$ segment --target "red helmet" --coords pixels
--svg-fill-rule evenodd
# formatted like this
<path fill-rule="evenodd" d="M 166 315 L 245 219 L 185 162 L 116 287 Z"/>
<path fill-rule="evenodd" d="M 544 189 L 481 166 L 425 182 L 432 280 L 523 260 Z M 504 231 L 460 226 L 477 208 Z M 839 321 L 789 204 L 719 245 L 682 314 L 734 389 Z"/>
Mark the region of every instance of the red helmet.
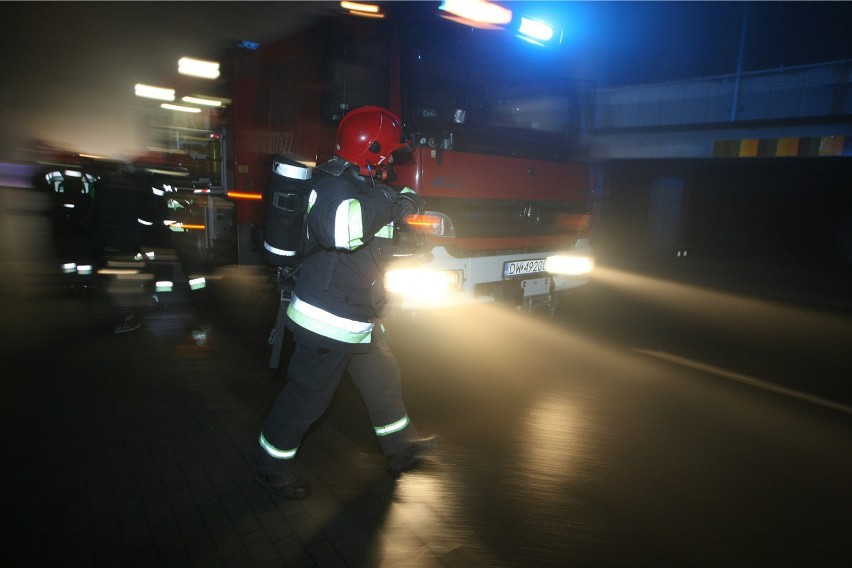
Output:
<path fill-rule="evenodd" d="M 380 169 L 388 164 L 392 152 L 408 146 L 408 141 L 402 127 L 402 122 L 396 115 L 381 107 L 368 106 L 354 109 L 343 117 L 338 128 L 336 148 L 334 154 L 347 161 L 362 168 L 372 167 Z"/>

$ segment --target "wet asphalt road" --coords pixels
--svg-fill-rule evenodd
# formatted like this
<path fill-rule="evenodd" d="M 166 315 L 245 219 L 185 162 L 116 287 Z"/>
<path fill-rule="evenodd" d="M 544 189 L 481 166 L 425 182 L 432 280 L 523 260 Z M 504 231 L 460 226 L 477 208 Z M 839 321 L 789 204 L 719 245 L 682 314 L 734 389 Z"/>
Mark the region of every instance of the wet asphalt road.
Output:
<path fill-rule="evenodd" d="M 506 565 L 841 566 L 851 559 L 847 522 L 852 512 L 852 416 L 848 405 L 712 364 L 698 368 L 699 359 L 670 355 L 680 345 L 689 356 L 716 352 L 715 361 L 743 362 L 742 354 L 725 352 L 722 339 L 745 331 L 733 329 L 717 338 L 705 332 L 696 340 L 693 328 L 670 329 L 662 319 L 638 317 L 647 306 L 600 287 L 585 294 L 585 301 L 597 304 L 594 319 L 575 308 L 576 321 L 563 312 L 555 322 L 540 322 L 509 311 L 486 307 L 420 321 L 416 340 L 406 336 L 397 348 L 407 376 L 407 392 L 420 427 L 442 432 L 448 440 L 434 486 L 444 508 L 464 517 L 462 524 Z M 826 344 L 787 352 L 787 361 L 773 361 L 786 372 L 777 377 L 780 383 L 812 364 L 811 356 L 825 356 Z M 780 329 L 754 329 L 759 318 L 753 314 L 751 322 L 741 322 L 758 346 Z M 815 315 L 811 326 L 827 326 L 822 333 L 848 331 L 848 323 Z M 844 363 L 837 360 L 821 362 L 827 370 Z M 779 325 L 777 312 L 767 322 Z"/>
<path fill-rule="evenodd" d="M 418 316 L 415 326 L 404 316 L 388 322 L 403 372 L 409 411 L 422 433 L 441 433 L 445 442 L 431 464 L 396 481 L 382 530 L 359 542 L 361 562 L 329 565 L 393 566 L 846 566 L 852 555 L 847 526 L 852 510 L 852 414 L 842 397 L 828 397 L 770 382 L 775 376 L 751 374 L 748 368 L 719 366 L 748 359 L 728 351 L 720 341 L 743 342 L 740 331 L 761 345 L 781 336 L 787 308 L 772 308 L 762 336 L 757 313 L 726 333 L 698 333 L 695 326 L 673 327 L 675 321 L 634 297 L 598 283 L 549 321 L 490 305 Z M 236 400 L 224 403 L 247 415 L 242 452 L 250 456 L 253 433 L 284 378 L 284 370 L 264 372 L 270 351 L 264 340 L 274 315 L 267 304 L 237 299 L 231 289 L 228 300 L 199 315 L 186 306 L 160 312 L 137 334 L 120 339 L 125 351 L 137 342 L 149 349 L 163 340 L 192 345 L 188 332 L 202 317 L 213 325 L 202 369 L 168 347 L 158 351 L 156 366 L 169 367 L 168 356 L 194 376 L 181 389 L 243 384 Z M 74 321 L 57 352 L 92 369 L 113 365 L 118 353 L 88 349 L 76 358 L 73 344 L 79 332 L 99 335 L 80 345 L 105 346 L 116 341 L 106 332 L 111 310 L 94 300 L 54 299 L 17 322 L 15 341 L 30 350 L 43 338 L 60 336 L 50 321 Z M 815 313 L 809 323 L 814 346 L 797 339 L 800 348 L 778 361 L 777 350 L 761 358 L 760 369 L 784 369 L 778 382 L 805 371 L 820 357 L 839 357 L 821 364 L 828 374 L 845 369 L 840 346 L 819 341 L 826 335 L 848 332 L 848 321 Z M 351 383 L 345 380 L 324 420 L 345 435 L 363 456 L 375 456 L 375 443 L 365 411 Z M 14 413 L 39 418 L 38 393 L 34 391 Z M 265 283 L 255 278 L 252 285 L 239 284 L 242 298 L 257 298 Z M 244 565 L 325 566 L 308 560 L 298 564 L 249 562 Z M 39 419 L 37 431 L 50 432 L 50 414 Z M 310 466 L 321 478 L 334 473 L 315 463 Z M 236 354 L 245 359 L 238 377 L 233 375 Z M 243 484 L 244 465 L 236 465 L 235 481 Z M 347 516 L 362 514 L 356 502 L 347 506 Z M 59 439 L 54 444 L 78 446 L 86 441 Z M 792 321 L 802 323 L 803 313 L 795 309 Z M 109 392 L 125 390 L 111 380 Z M 128 378 L 127 389 L 143 390 Z M 749 304 L 733 303 L 740 314 Z M 47 359 L 37 366 L 51 368 Z"/>

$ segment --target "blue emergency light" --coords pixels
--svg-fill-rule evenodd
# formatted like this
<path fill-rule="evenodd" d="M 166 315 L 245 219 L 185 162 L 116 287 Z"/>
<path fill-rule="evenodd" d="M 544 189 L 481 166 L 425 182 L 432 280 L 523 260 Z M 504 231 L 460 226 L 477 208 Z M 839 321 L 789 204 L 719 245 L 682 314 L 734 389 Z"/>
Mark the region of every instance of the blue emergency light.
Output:
<path fill-rule="evenodd" d="M 260 43 L 252 41 L 247 40 L 243 40 L 238 43 L 238 47 L 244 49 L 252 50 L 252 51 L 260 49 Z"/>
<path fill-rule="evenodd" d="M 541 44 L 548 42 L 553 38 L 554 34 L 553 28 L 544 22 L 525 17 L 521 17 L 518 29 L 518 36 L 523 39 Z"/>

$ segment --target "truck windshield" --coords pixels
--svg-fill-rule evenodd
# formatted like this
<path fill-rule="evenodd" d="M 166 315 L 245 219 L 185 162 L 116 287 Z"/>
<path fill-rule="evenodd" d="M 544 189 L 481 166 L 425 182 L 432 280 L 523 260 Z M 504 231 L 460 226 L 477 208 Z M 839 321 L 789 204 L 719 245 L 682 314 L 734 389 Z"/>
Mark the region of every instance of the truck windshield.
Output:
<path fill-rule="evenodd" d="M 566 161 L 576 157 L 584 130 L 581 92 L 568 75 L 569 65 L 558 53 L 525 43 L 503 30 L 480 30 L 445 21 L 433 22 L 406 29 L 402 65 L 405 121 L 418 136 L 428 136 L 455 150 Z"/>

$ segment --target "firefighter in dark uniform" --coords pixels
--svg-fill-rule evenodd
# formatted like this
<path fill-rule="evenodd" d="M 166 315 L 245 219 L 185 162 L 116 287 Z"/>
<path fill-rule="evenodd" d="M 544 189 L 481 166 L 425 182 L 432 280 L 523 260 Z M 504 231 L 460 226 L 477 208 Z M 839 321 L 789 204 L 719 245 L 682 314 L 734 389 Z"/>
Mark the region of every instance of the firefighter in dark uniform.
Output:
<path fill-rule="evenodd" d="M 394 475 L 412 469 L 437 447 L 438 437 L 418 438 L 403 401 L 399 368 L 379 321 L 385 303 L 384 262 L 394 222 L 399 222 L 406 215 L 418 212 L 419 200 L 412 192 L 398 193 L 381 182 L 392 160 L 391 153 L 408 145 L 399 117 L 380 107 L 361 107 L 346 114 L 339 125 L 334 158 L 316 168 L 308 215 L 309 243 L 287 312 L 287 326 L 295 338 L 295 349 L 289 364 L 286 384 L 274 404 L 260 432 L 256 480 L 270 492 L 289 499 L 304 499 L 312 493 L 309 483 L 298 476 L 293 462 L 306 431 L 326 410 L 344 372 L 348 372 L 363 397 L 380 446 Z"/>

